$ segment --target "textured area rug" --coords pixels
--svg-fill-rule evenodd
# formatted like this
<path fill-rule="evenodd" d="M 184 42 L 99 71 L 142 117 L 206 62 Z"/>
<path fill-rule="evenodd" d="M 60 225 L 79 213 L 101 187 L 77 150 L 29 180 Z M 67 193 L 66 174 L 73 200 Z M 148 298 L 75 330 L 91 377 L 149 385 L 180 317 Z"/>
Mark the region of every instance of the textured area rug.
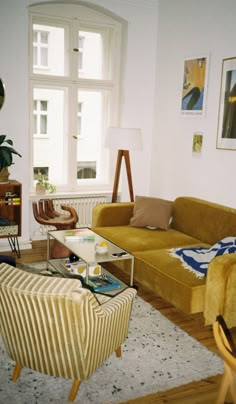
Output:
<path fill-rule="evenodd" d="M 210 376 L 223 373 L 223 364 L 220 358 L 171 322 L 149 304 L 144 301 L 138 296 L 134 301 L 128 336 L 122 350 L 122 358 L 118 359 L 114 354 L 101 366 L 89 380 L 82 382 L 74 403 L 93 404 L 100 404 L 117 403 L 137 397 L 141 397 L 154 392 L 163 391 L 193 381 L 197 381 Z M 13 383 L 10 378 L 15 365 L 7 356 L 0 338 L 0 403 L 17 404 L 27 403 L 36 404 L 55 403 L 59 404 L 66 403 L 72 385 L 72 381 L 47 376 L 24 368 L 17 382 Z"/>

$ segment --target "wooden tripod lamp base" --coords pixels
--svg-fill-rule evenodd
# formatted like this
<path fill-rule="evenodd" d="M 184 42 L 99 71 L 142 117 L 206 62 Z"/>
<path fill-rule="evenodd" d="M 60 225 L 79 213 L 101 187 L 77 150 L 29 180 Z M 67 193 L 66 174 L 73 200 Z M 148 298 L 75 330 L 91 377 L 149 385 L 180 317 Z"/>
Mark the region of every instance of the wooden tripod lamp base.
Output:
<path fill-rule="evenodd" d="M 108 129 L 108 135 L 106 139 L 106 146 L 114 150 L 118 150 L 116 169 L 114 181 L 112 198 L 112 202 L 117 202 L 118 190 L 120 174 L 122 159 L 124 156 L 125 161 L 128 183 L 130 198 L 131 202 L 135 201 L 134 200 L 133 187 L 132 182 L 131 169 L 129 153 L 130 150 L 136 150 L 142 148 L 141 134 L 141 129 L 131 128 L 126 128 L 112 127 Z"/>
<path fill-rule="evenodd" d="M 132 183 L 131 169 L 129 155 L 129 150 L 137 150 L 142 148 L 141 130 L 134 128 L 108 128 L 108 131 L 106 141 L 106 146 L 114 150 L 118 150 L 118 154 L 117 158 L 116 169 L 113 188 L 112 198 L 112 202 L 117 202 L 118 190 L 120 176 L 120 172 L 122 160 L 124 156 L 128 182 L 130 199 L 132 203 L 134 200 L 133 184 Z"/>
<path fill-rule="evenodd" d="M 132 182 L 131 167 L 130 162 L 129 151 L 127 150 L 118 150 L 118 154 L 117 159 L 115 176 L 114 181 L 112 199 L 112 203 L 117 201 L 118 194 L 118 190 L 120 174 L 122 159 L 124 156 L 125 161 L 128 183 L 130 198 L 131 202 L 135 201 L 134 200 L 133 187 Z"/>

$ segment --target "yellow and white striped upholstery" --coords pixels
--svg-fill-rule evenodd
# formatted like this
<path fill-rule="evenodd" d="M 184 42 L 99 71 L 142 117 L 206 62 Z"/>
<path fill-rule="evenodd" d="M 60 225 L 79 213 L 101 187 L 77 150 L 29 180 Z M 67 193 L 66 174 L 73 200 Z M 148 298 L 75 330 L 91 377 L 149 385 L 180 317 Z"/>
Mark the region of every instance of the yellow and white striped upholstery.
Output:
<path fill-rule="evenodd" d="M 79 280 L 46 277 L 26 272 L 5 264 L 0 264 L 0 332 L 6 349 L 11 359 L 19 363 L 21 367 L 27 367 L 46 374 L 76 380 L 86 379 L 109 357 L 111 353 L 119 348 L 127 336 L 132 304 L 136 291 L 130 287 L 115 297 L 100 305 L 97 299 L 89 290 L 82 288 Z"/>

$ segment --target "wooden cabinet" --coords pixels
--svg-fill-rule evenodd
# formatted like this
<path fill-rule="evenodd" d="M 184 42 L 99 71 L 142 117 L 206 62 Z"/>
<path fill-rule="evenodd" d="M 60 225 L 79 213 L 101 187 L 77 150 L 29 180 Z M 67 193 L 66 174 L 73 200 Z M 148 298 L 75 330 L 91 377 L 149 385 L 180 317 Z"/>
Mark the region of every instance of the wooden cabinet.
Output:
<path fill-rule="evenodd" d="M 22 209 L 21 211 L 22 197 L 22 184 L 14 180 L 12 180 L 6 183 L 0 183 L 0 238 L 14 239 L 21 235 Z"/>

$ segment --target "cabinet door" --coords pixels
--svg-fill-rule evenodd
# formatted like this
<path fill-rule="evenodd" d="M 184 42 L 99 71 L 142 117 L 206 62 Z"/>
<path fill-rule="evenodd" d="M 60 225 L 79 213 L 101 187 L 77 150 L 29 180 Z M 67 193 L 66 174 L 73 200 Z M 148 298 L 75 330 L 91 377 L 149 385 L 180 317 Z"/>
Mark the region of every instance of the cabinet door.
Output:
<path fill-rule="evenodd" d="M 18 182 L 14 180 L 5 183 L 0 183 L 0 238 L 11 237 L 16 237 L 21 236 L 21 215 L 22 193 L 22 185 Z"/>

